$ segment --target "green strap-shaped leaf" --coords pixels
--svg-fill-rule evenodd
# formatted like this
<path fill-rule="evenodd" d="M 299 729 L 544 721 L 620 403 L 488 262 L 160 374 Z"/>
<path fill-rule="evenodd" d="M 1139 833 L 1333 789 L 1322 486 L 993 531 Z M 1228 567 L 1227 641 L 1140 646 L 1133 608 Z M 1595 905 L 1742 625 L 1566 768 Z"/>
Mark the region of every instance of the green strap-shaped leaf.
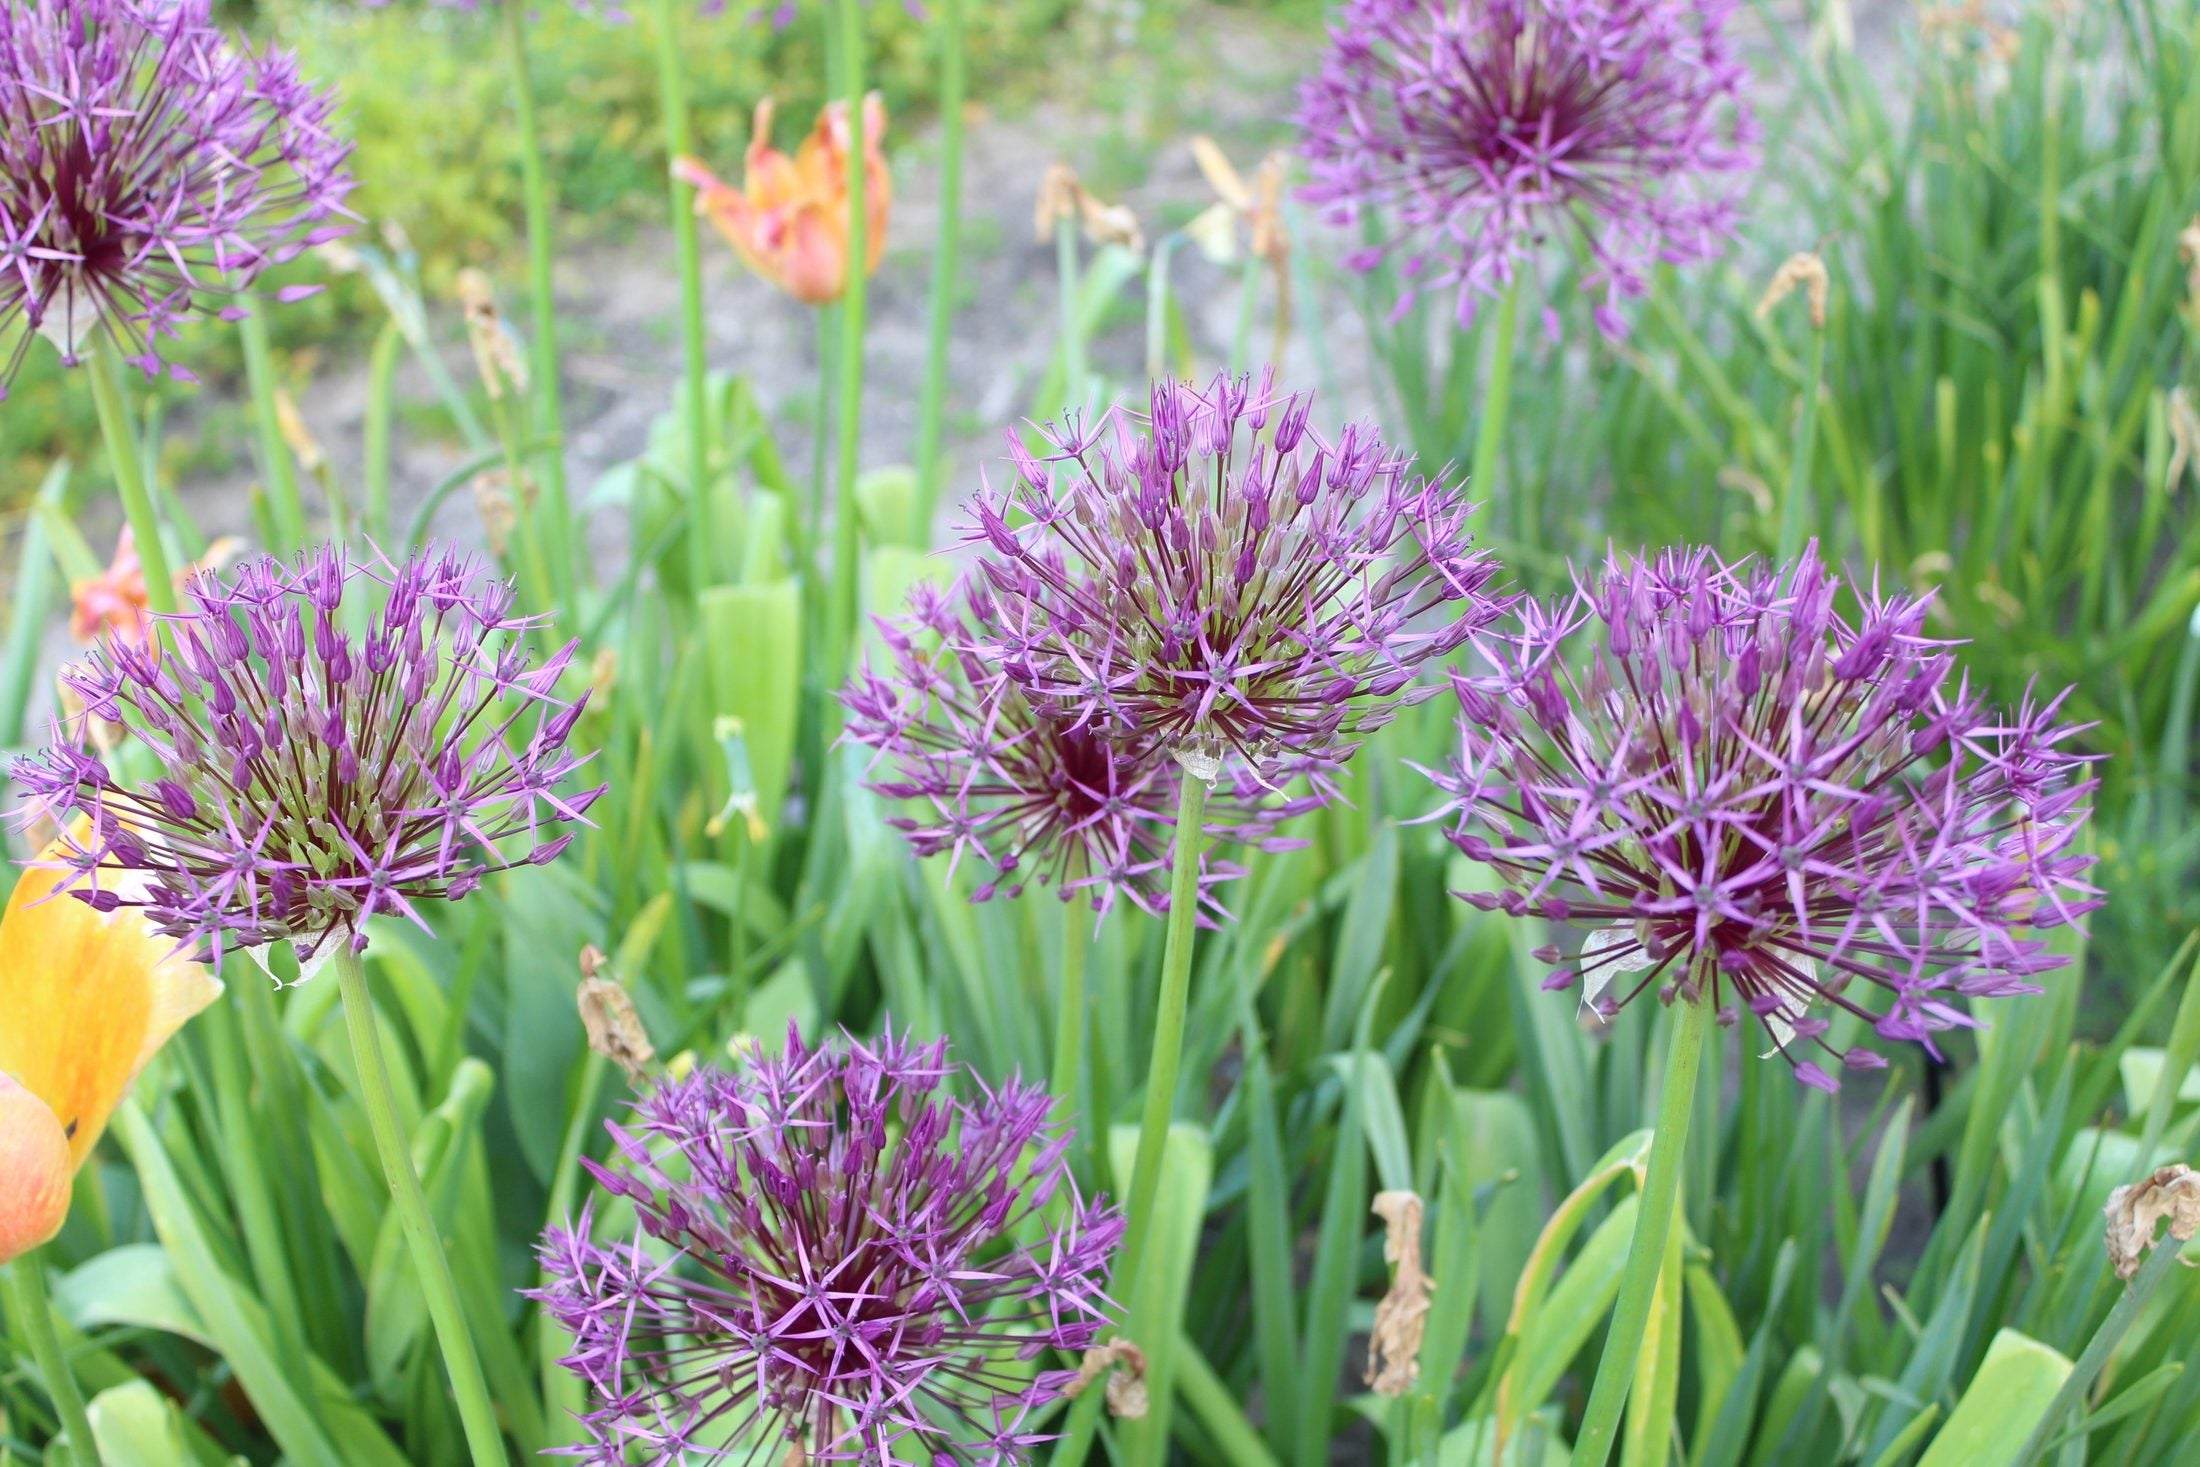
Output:
<path fill-rule="evenodd" d="M 2003 1329 L 1995 1335 L 1979 1369 L 1917 1467 L 2003 1467 L 2013 1462 L 2073 1365 L 2070 1359 L 2049 1346 L 2015 1330 Z"/>

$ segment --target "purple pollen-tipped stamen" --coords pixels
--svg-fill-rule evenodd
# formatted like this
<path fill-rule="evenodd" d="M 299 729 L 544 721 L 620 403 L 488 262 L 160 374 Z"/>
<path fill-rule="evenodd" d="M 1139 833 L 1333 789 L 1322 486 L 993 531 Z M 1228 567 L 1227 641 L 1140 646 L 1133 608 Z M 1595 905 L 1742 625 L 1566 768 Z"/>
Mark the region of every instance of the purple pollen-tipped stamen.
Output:
<path fill-rule="evenodd" d="M 1368 734 L 1434 690 L 1415 684 L 1420 668 L 1455 649 L 1504 604 L 1488 592 L 1497 566 L 1471 541 L 1468 504 L 1456 486 L 1414 474 L 1411 461 L 1363 426 L 1347 427 L 1334 443 L 1305 427 L 1306 398 L 1276 394 L 1271 381 L 1219 376 L 1203 390 L 1182 382 L 1154 383 L 1146 415 L 1116 408 L 1087 430 L 1074 421 L 1042 429 L 1046 453 L 1019 452 L 1017 477 L 976 497 L 970 540 L 981 549 L 974 587 L 980 631 L 967 650 L 1014 682 L 1040 717 L 1139 751 L 1157 747 L 1202 777 L 1239 773 L 1269 785 L 1307 767 L 1341 764 Z"/>
<path fill-rule="evenodd" d="M 609 1165 L 587 1164 L 602 1191 L 631 1203 L 639 1228 L 628 1240 L 598 1241 L 592 1201 L 573 1225 L 549 1230 L 539 1250 L 548 1283 L 532 1295 L 574 1343 L 564 1362 L 588 1387 L 586 1461 L 616 1465 L 640 1446 L 652 1461 L 776 1461 L 797 1447 L 807 1461 L 1024 1463 L 1051 1436 L 1026 1424 L 1032 1412 L 1059 1397 L 1074 1372 L 1044 1367 L 1042 1356 L 1087 1349 L 1115 1311 L 1103 1290 L 1123 1219 L 1102 1202 L 1079 1198 L 1064 1159 L 1069 1137 L 1049 1127 L 1049 1094 L 1014 1080 L 993 1088 L 947 1064 L 945 1040 L 922 1044 L 892 1035 L 809 1048 L 792 1028 L 780 1054 L 758 1054 L 734 1073 L 707 1067 L 665 1083 L 636 1103 L 631 1123 L 611 1126 L 615 1154 Z M 968 1100 L 946 1094 L 949 1083 L 968 1086 Z"/>
<path fill-rule="evenodd" d="M 1450 798 L 1452 844 L 1504 880 L 1507 890 L 1469 896 L 1477 906 L 1566 924 L 1579 934 L 1575 958 L 1547 950 L 1553 987 L 1581 986 L 1584 1003 L 1607 1017 L 1647 990 L 1753 1021 L 1808 1085 L 1834 1086 L 1813 1055 L 1856 1069 L 1884 1063 L 1863 1047 L 1837 1048 L 1828 1033 L 1844 1016 L 1885 1039 L 1933 1046 L 1933 1033 L 1978 1024 L 1965 1001 L 2039 991 L 2026 980 L 2068 961 L 2033 934 L 2077 921 L 2097 904 L 2077 837 L 2089 813 L 2089 757 L 2068 748 L 2082 730 L 2058 721 L 2061 696 L 2002 716 L 1983 706 L 1956 675 L 1949 645 L 1925 634 L 1926 602 L 1870 591 L 1850 622 L 1813 550 L 1785 570 L 1725 565 L 1708 551 L 1668 551 L 1649 561 L 1614 557 L 1565 602 L 1522 602 L 1516 633 L 1483 639 L 1495 671 L 1458 680 L 1460 752 L 1436 781 Z"/>
<path fill-rule="evenodd" d="M 0 13 L 0 335 L 22 322 L 10 355 L 0 366 L 1 397 L 35 337 L 46 336 L 71 363 L 99 337 L 149 374 L 159 370 L 158 347 L 192 311 L 235 314 L 234 295 L 263 271 L 344 232 L 351 146 L 332 132 L 333 98 L 303 81 L 292 57 L 275 49 L 256 55 L 233 46 L 211 19 L 211 0 L 12 0 Z"/>
<path fill-rule="evenodd" d="M 878 624 L 884 655 L 867 664 L 841 694 L 850 714 L 845 737 L 876 751 L 869 788 L 905 806 L 891 821 L 920 856 L 945 853 L 955 865 L 967 857 L 991 869 L 974 891 L 975 900 L 1017 895 L 1032 881 L 1105 914 L 1120 897 L 1151 913 L 1166 910 L 1182 768 L 1165 750 L 1040 713 L 999 661 L 981 652 L 998 630 L 990 620 L 1000 602 L 979 594 L 919 586 L 903 616 Z M 1294 844 L 1275 833 L 1279 823 L 1320 803 L 1329 788 L 1322 767 L 1306 766 L 1306 792 L 1288 795 L 1235 771 L 1208 800 L 1206 830 L 1217 841 L 1278 851 Z M 1214 886 L 1242 872 L 1219 853 L 1202 859 L 1200 891 L 1211 915 Z"/>
<path fill-rule="evenodd" d="M 1312 175 L 1304 194 L 1341 226 L 1376 220 L 1381 238 L 1352 258 L 1362 270 L 1396 258 L 1405 308 L 1419 290 L 1456 289 L 1462 318 L 1471 317 L 1477 301 L 1504 294 L 1552 234 L 1578 235 L 1589 257 L 1581 286 L 1600 298 L 1595 319 L 1608 336 L 1624 333 L 1618 302 L 1642 294 L 1655 263 L 1689 263 L 1715 254 L 1733 230 L 1738 179 L 1755 165 L 1755 120 L 1741 97 L 1746 77 L 1723 34 L 1735 0 L 1345 0 L 1321 69 L 1301 86 L 1300 148 Z"/>
<path fill-rule="evenodd" d="M 109 638 L 61 678 L 88 710 L 70 733 L 11 771 L 26 792 L 25 816 L 61 826 L 68 891 L 89 902 L 140 907 L 155 928 L 206 959 L 287 939 L 310 959 L 333 937 L 363 949 L 367 920 L 380 914 L 427 926 L 421 904 L 461 898 L 491 872 L 553 860 L 570 838 L 555 827 L 582 821 L 602 787 L 571 796 L 559 790 L 585 761 L 565 744 L 585 695 L 566 701 L 527 669 L 526 639 L 538 623 L 510 615 L 511 590 L 459 555 L 426 551 L 400 564 L 358 561 L 326 548 L 287 566 L 268 557 L 244 563 L 229 582 L 204 571 L 189 584 L 183 613 L 159 618 L 159 637 L 144 645 Z M 141 789 L 126 788 L 77 745 L 96 721 L 119 727 L 154 756 L 162 775 Z M 537 672 L 564 667 L 570 646 Z"/>

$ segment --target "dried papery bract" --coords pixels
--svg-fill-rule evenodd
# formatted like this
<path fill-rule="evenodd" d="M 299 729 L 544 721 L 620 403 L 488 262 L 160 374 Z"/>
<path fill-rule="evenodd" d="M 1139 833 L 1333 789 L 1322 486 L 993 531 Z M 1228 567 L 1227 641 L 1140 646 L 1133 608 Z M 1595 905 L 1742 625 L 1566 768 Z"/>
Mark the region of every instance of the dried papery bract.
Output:
<path fill-rule="evenodd" d="M 1104 1395 L 1110 1414 L 1122 1419 L 1142 1419 L 1147 1415 L 1150 1403 L 1146 1382 L 1147 1362 L 1144 1351 L 1132 1341 L 1119 1337 L 1085 1351 L 1074 1379 L 1064 1385 L 1062 1392 L 1065 1398 L 1074 1399 L 1104 1377 L 1106 1381 Z"/>
<path fill-rule="evenodd" d="M 1805 251 L 1790 255 L 1775 271 L 1755 308 L 1754 315 L 1760 320 L 1764 319 L 1798 288 L 1805 293 L 1811 327 L 1822 330 L 1826 323 L 1829 288 L 1829 277 L 1823 260 L 1817 253 Z"/>
<path fill-rule="evenodd" d="M 868 788 L 903 805 L 890 820 L 920 857 L 945 853 L 955 865 L 969 859 L 985 868 L 973 898 L 1015 897 L 1032 883 L 1105 913 L 1122 901 L 1156 914 L 1166 909 L 1182 769 L 1165 752 L 1041 714 L 986 649 L 998 632 L 987 619 L 1001 604 L 992 598 L 920 585 L 901 617 L 878 622 L 881 655 L 870 660 L 840 695 L 849 712 L 845 737 L 874 751 Z M 1278 824 L 1319 804 L 1320 793 L 1285 794 L 1240 773 L 1210 798 L 1204 828 L 1212 841 L 1277 851 L 1294 845 L 1276 834 Z M 1211 909 L 1214 887 L 1243 871 L 1220 855 L 1203 857 L 1199 889 Z M 1312 790 L 1327 788 L 1314 767 Z"/>
<path fill-rule="evenodd" d="M 631 1240 L 598 1241 L 590 1214 L 545 1235 L 540 1254 L 549 1283 L 535 1296 L 575 1344 L 565 1363 L 589 1389 L 587 1459 L 621 1463 L 638 1446 L 658 1460 L 770 1460 L 797 1446 L 809 1461 L 1028 1461 L 1049 1437 L 1029 1416 L 1061 1395 L 1078 1372 L 1018 1364 L 1087 1349 L 1112 1309 L 1101 1290 L 1122 1223 L 1110 1208 L 1077 1196 L 1063 1156 L 1069 1139 L 1048 1126 L 1049 1096 L 1014 1081 L 990 1088 L 948 1063 L 945 1041 L 922 1044 L 893 1036 L 808 1047 L 791 1029 L 785 1047 L 730 1072 L 702 1067 L 644 1097 L 614 1133 L 612 1162 L 586 1165 L 604 1191 L 632 1203 L 640 1230 Z"/>
<path fill-rule="evenodd" d="M 1937 1032 L 1978 1026 L 1977 1001 L 2038 991 L 2031 979 L 2068 962 L 2040 936 L 2097 906 L 2079 839 L 2095 781 L 2055 698 L 1992 711 L 1958 672 L 1955 647 L 1925 635 L 1926 601 L 1862 589 L 1852 620 L 1813 548 L 1791 567 L 1728 566 L 1707 550 L 1668 550 L 1648 560 L 1614 556 L 1563 600 L 1523 603 L 1516 631 L 1486 643 L 1495 671 L 1458 678 L 1460 753 L 1436 781 L 1450 798 L 1452 844 L 1502 877 L 1505 889 L 1466 897 L 1477 906 L 1560 922 L 1583 934 L 1572 961 L 1553 946 L 1536 954 L 1554 967 L 1545 988 L 1580 988 L 1585 1002 L 1605 1017 L 1639 994 L 1716 1008 L 1723 1023 L 1752 1017 L 1804 1083 L 1830 1091 L 1836 1082 L 1818 1059 L 1874 1070 L 1886 1062 L 1874 1048 L 1829 1043 L 1832 1021 L 1847 1013 L 1888 1041 L 1915 1041 L 1938 1059 Z"/>
<path fill-rule="evenodd" d="M 2200 1173 L 2182 1164 L 2161 1167 L 2140 1183 L 2119 1186 L 2112 1191 L 2105 1208 L 2107 1249 L 2117 1277 L 2128 1280 L 2138 1273 L 2147 1253 L 2156 1246 L 2182 1247 L 2200 1233 Z M 2157 1231 L 2167 1223 L 2167 1241 L 2157 1244 Z"/>
<path fill-rule="evenodd" d="M 1421 1235 L 1424 1207 L 1421 1197 L 1410 1191 L 1388 1190 L 1376 1194 L 1371 1210 L 1386 1223 L 1384 1258 L 1394 1269 L 1391 1287 L 1378 1304 L 1369 1343 L 1365 1381 L 1378 1396 L 1397 1397 L 1410 1392 L 1419 1379 L 1419 1357 L 1435 1283 L 1423 1269 Z"/>
<path fill-rule="evenodd" d="M 0 13 L 0 336 L 13 335 L 12 350 L 0 367 L 0 397 L 41 335 L 71 364 L 100 337 L 149 374 L 161 368 L 159 347 L 192 312 L 233 310 L 234 296 L 263 272 L 346 228 L 350 146 L 331 131 L 332 96 L 304 82 L 292 57 L 275 49 L 256 55 L 233 46 L 211 19 L 211 0 L 12 0 Z"/>
<path fill-rule="evenodd" d="M 581 955 L 582 980 L 575 995 L 590 1051 L 616 1064 L 632 1085 L 641 1086 L 656 1064 L 657 1054 L 626 987 L 608 972 L 607 960 L 599 950 L 590 945 Z"/>
<path fill-rule="evenodd" d="M 1077 222 L 1086 239 L 1094 245 L 1115 245 L 1136 254 L 1144 251 L 1145 237 L 1136 216 L 1125 204 L 1108 204 L 1085 188 L 1076 172 L 1065 163 L 1051 163 L 1042 175 L 1034 210 L 1034 235 L 1039 243 L 1053 242 L 1060 223 L 1066 220 Z"/>
<path fill-rule="evenodd" d="M 1258 780 L 1347 759 L 1365 736 L 1432 692 L 1418 678 L 1425 664 L 1454 650 L 1499 611 L 1494 562 L 1472 542 L 1469 505 L 1456 486 L 1416 474 L 1411 461 L 1364 426 L 1349 426 L 1333 441 L 1310 427 L 1311 397 L 1277 393 L 1270 379 L 1218 376 L 1204 390 L 1184 382 L 1154 383 L 1147 414 L 1114 408 L 1089 427 L 1073 420 L 1041 429 L 1046 451 L 1035 456 L 1013 437 L 1014 480 L 976 495 L 969 536 L 982 553 L 973 584 L 985 633 L 971 650 L 1013 682 L 1046 720 L 1133 748 L 1160 747 L 1203 780 L 1245 773 Z"/>
<path fill-rule="evenodd" d="M 140 909 L 160 933 L 207 960 L 287 939 L 310 962 L 335 942 L 363 952 L 369 918 L 394 915 L 426 928 L 426 906 L 467 896 L 492 872 L 556 859 L 602 790 L 564 791 L 585 760 L 567 746 L 588 697 L 565 698 L 558 689 L 574 643 L 538 663 L 528 644 L 539 623 L 513 613 L 513 590 L 459 554 L 429 550 L 400 563 L 359 561 L 326 548 L 287 564 L 267 557 L 244 563 L 230 579 L 205 571 L 190 581 L 186 612 L 163 619 L 165 651 L 110 637 L 63 675 L 91 719 L 123 725 L 160 767 L 150 783 L 126 786 L 68 730 L 12 772 L 26 793 L 24 817 L 86 822 L 59 852 L 69 894 L 101 910 Z"/>
<path fill-rule="evenodd" d="M 1625 333 L 1619 303 L 1644 293 L 1654 264 L 1696 262 L 1716 254 L 1733 228 L 1742 176 L 1755 165 L 1755 122 L 1741 95 L 1747 78 L 1724 34 L 1735 0 L 1347 0 L 1337 17 L 1321 69 L 1301 86 L 1300 149 L 1312 177 L 1304 195 L 1345 227 L 1373 218 L 1380 241 L 1352 257 L 1356 268 L 1396 265 L 1404 308 L 1420 290 L 1456 290 L 1461 317 L 1512 287 L 1553 235 L 1576 237 L 1588 258 L 1581 286 L 1597 298 L 1596 323 L 1610 337 Z"/>

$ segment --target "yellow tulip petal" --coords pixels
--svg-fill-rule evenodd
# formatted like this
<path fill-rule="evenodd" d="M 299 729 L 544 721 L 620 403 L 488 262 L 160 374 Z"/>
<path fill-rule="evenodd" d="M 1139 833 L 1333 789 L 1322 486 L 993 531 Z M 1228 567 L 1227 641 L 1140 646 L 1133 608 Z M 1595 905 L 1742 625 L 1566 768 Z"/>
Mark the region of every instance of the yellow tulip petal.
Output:
<path fill-rule="evenodd" d="M 24 872 L 0 921 L 0 1067 L 48 1107 L 61 1126 L 76 1165 L 89 1153 L 130 1081 L 176 1029 L 220 994 L 222 987 L 205 966 L 188 960 L 132 910 L 103 914 L 57 889 L 66 873 L 33 868 Z"/>
<path fill-rule="evenodd" d="M 68 1209 L 75 1166 L 64 1130 L 50 1108 L 11 1076 L 0 1071 L 0 1265 L 45 1243 L 59 1231 Z"/>

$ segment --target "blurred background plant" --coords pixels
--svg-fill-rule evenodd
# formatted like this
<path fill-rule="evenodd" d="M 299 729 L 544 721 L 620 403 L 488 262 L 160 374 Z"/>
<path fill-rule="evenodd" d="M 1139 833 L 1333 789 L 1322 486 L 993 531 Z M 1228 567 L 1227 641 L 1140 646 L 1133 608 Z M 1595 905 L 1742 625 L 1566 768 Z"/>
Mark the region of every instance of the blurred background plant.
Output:
<path fill-rule="evenodd" d="M 1472 461 L 1495 311 L 1461 333 L 1446 299 L 1385 325 L 1304 203 L 1265 194 L 1257 159 L 1289 142 L 1289 88 L 1317 57 L 1319 5 L 1057 4 L 800 5 L 784 30 L 734 5 L 682 21 L 697 153 L 730 178 L 767 83 L 790 147 L 827 97 L 875 85 L 893 117 L 894 212 L 871 319 L 744 294 L 739 371 L 717 341 L 700 426 L 677 397 L 680 350 L 660 320 L 638 429 L 573 483 L 574 520 L 543 540 L 524 311 L 518 161 L 489 20 L 427 7 L 290 6 L 231 18 L 287 38 L 342 94 L 359 145 L 360 273 L 271 317 L 290 390 L 321 366 L 370 364 L 357 444 L 324 453 L 309 398 L 279 434 L 320 517 L 332 500 L 393 551 L 457 523 L 582 645 L 558 691 L 596 693 L 572 736 L 610 789 L 558 864 L 493 881 L 425 935 L 378 924 L 369 961 L 396 1098 L 509 1448 L 560 1445 L 584 1399 L 559 1331 L 526 1301 L 540 1229 L 575 1215 L 631 1062 L 738 1061 L 753 1036 L 907 1024 L 990 1077 L 1072 1074 L 1078 1180 L 1120 1192 L 1132 1164 L 1163 969 L 1161 922 L 1027 896 L 972 904 L 980 873 L 912 859 L 838 726 L 849 607 L 892 613 L 917 581 L 945 578 L 970 477 L 912 450 L 1143 393 L 1149 371 L 1260 363 L 1288 298 L 1288 382 L 1410 437 L 1428 467 Z M 2193 286 L 2179 242 L 2200 203 L 2199 9 L 2189 0 L 2037 5 L 1749 7 L 1740 17 L 1767 157 L 1728 255 L 1652 281 L 1617 344 L 1598 338 L 1570 278 L 1522 306 L 1504 435 L 1481 519 L 1517 580 L 1546 591 L 1602 544 L 1708 540 L 1732 558 L 1814 529 L 1850 574 L 1938 592 L 1937 620 L 1995 699 L 2075 683 L 2107 776 L 2094 826 L 2109 901 L 2079 959 L 1932 1067 L 1914 1052 L 1836 1098 L 1800 1091 L 1777 1061 L 1705 1065 L 1673 1234 L 1618 1452 L 1633 1467 L 1781 1464 L 2183 1464 L 2200 1432 L 2200 1285 L 2164 1260 L 2127 1295 L 2098 1239 L 2111 1188 L 2194 1151 L 2200 1127 L 2189 738 L 2200 667 Z M 1669 1017 L 1642 1003 L 1599 1025 L 1539 986 L 1538 946 L 1579 939 L 1454 901 L 1479 877 L 1424 824 L 1433 797 L 1403 760 L 1437 764 L 1455 743 L 1434 705 L 1381 732 L 1340 778 L 1349 799 L 1291 824 L 1303 848 L 1254 853 L 1195 952 L 1181 1074 L 1151 1219 L 1143 1423 L 1080 1399 L 1060 1461 L 1563 1463 L 1634 1231 Z M 85 1168 L 48 1264 L 62 1342 L 109 1463 L 457 1461 L 464 1439 L 383 1185 L 333 982 L 279 988 L 233 961 L 227 994 L 168 1045 Z M 527 21 L 563 252 L 628 236 L 559 324 L 576 361 L 593 302 L 672 278 L 655 37 L 541 4 Z M 13 538 L 0 749 L 36 738 L 71 585 L 99 577 L 113 513 L 80 395 L 40 351 L 0 415 Z M 198 509 L 284 549 L 239 446 L 248 420 L 231 331 L 201 327 L 176 345 L 214 386 L 170 403 L 190 434 L 151 437 L 175 562 L 209 554 Z M 1002 139 L 1076 166 L 1075 205 L 1028 232 L 1040 172 L 972 174 L 965 229 L 935 255 L 937 159 L 940 46 L 964 22 L 972 168 Z M 54 1458 L 52 1396 L 13 1316 L 0 1349 L 0 1451 Z M 594 1051 L 573 999 L 584 969 L 631 1000 L 627 1040 Z M 1757 311 L 1780 262 L 1808 251 L 1824 266 L 1826 317 L 1813 325 L 1809 292 Z M 850 401 L 839 343 L 929 368 Z M 921 286 L 939 259 L 958 266 L 936 313 Z M 445 444 L 428 472 L 400 452 L 417 434 Z M 629 1226 L 631 1208 L 599 1196 L 602 1236 Z M 1073 949 L 1088 1008 L 1061 1013 Z"/>

